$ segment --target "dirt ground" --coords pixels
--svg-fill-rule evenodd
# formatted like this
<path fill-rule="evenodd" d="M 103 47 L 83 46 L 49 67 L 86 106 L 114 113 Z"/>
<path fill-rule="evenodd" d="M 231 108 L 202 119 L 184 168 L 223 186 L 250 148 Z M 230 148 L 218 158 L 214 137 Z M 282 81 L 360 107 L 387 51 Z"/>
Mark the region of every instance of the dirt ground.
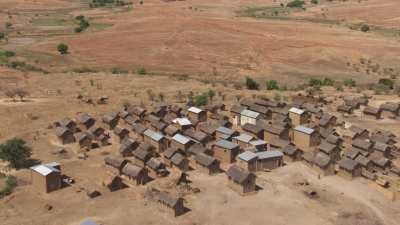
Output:
<path fill-rule="evenodd" d="M 176 192 L 171 183 L 175 174 L 167 178 L 151 182 L 148 186 L 128 188 L 112 193 L 101 185 L 106 173 L 102 160 L 106 154 L 116 154 L 118 148 L 116 144 L 89 152 L 88 160 L 77 160 L 76 146 L 66 146 L 67 154 L 61 157 L 51 153 L 58 145 L 49 125 L 65 117 L 73 117 L 78 112 L 87 112 L 99 118 L 102 114 L 120 109 L 123 103 L 143 104 L 147 106 L 158 103 L 161 93 L 165 102 L 182 104 L 179 95 L 185 99 L 189 92 L 200 93 L 212 89 L 218 91 L 215 100 L 230 105 L 245 97 L 279 97 L 285 100 L 302 91 L 261 91 L 239 90 L 233 84 L 243 81 L 244 76 L 250 75 L 263 84 L 265 80 L 276 79 L 281 84 L 298 85 L 312 77 L 327 77 L 335 80 L 354 79 L 360 84 L 374 82 L 389 75 L 383 72 L 383 68 L 393 68 L 394 73 L 400 74 L 400 40 L 396 33 L 399 29 L 399 0 L 379 0 L 334 2 L 323 1 L 315 6 L 308 4 L 305 11 L 295 10 L 288 15 L 271 17 L 268 13 L 273 13 L 282 1 L 271 0 L 227 0 L 207 1 L 193 0 L 170 2 L 146 0 L 142 6 L 135 0 L 132 7 L 90 9 L 86 0 L 0 0 L 0 21 L 12 22 L 8 43 L 1 41 L 0 50 L 16 50 L 17 56 L 9 60 L 20 60 L 51 72 L 46 74 L 29 71 L 19 71 L 0 65 L 0 92 L 14 88 L 21 88 L 31 93 L 23 102 L 13 101 L 2 94 L 0 98 L 0 143 L 12 137 L 21 137 L 33 148 L 33 157 L 43 162 L 60 161 L 64 172 L 76 180 L 75 185 L 47 195 L 37 193 L 29 186 L 29 170 L 12 171 L 18 178 L 19 185 L 13 194 L 0 200 L 0 225 L 76 225 L 87 217 L 107 224 L 120 225 L 130 224 L 229 225 L 265 224 L 328 225 L 397 225 L 400 219 L 399 202 L 392 202 L 366 184 L 365 180 L 346 181 L 336 176 L 319 178 L 311 169 L 301 163 L 290 164 L 269 173 L 259 173 L 257 183 L 260 188 L 257 194 L 244 197 L 238 195 L 226 186 L 226 175 L 207 176 L 195 171 L 188 173 L 192 184 L 200 189 L 200 193 L 184 195 L 189 212 L 177 218 L 142 197 L 149 186 Z M 333 113 L 345 96 L 371 95 L 370 105 L 377 106 L 386 101 L 400 101 L 398 95 L 374 95 L 370 92 L 345 88 L 342 93 L 332 87 L 322 89 L 324 94 L 337 99 L 325 109 Z M 364 126 L 369 129 L 382 128 L 396 133 L 400 132 L 397 120 L 370 120 L 357 114 L 346 118 L 347 122 Z M 105 105 L 89 105 L 76 100 L 79 94 L 96 98 L 106 94 L 111 101 Z M 79 34 L 71 32 L 77 23 L 74 18 L 78 15 L 85 15 L 92 24 L 90 29 Z M 78 187 L 94 186 L 103 194 L 95 199 L 88 199 Z M 363 33 L 348 26 L 368 22 L 372 27 L 371 32 Z M 374 73 L 360 62 L 361 58 L 368 59 L 382 68 Z M 69 44 L 70 54 L 58 55 L 56 45 L 61 42 Z M 108 71 L 114 67 L 131 70 L 126 74 L 112 74 Z M 131 72 L 141 67 L 145 68 L 149 74 L 141 75 Z M 75 69 L 86 70 L 97 69 L 97 73 L 77 73 Z M 310 198 L 306 193 L 312 190 L 318 193 L 317 198 Z M 261 12 L 260 17 L 238 12 Z M 45 204 L 53 206 L 52 210 L 45 209 Z M 300 185 L 306 179 L 310 185 Z M 150 100 L 150 94 L 155 96 L 156 101 Z M 342 120 L 342 115 L 334 113 Z"/>

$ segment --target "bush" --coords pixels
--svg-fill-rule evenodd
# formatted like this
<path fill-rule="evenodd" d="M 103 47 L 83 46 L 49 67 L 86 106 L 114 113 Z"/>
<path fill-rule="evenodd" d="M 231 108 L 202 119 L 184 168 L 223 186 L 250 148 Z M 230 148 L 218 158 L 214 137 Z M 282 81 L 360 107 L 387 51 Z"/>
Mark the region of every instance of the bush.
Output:
<path fill-rule="evenodd" d="M 114 74 L 126 74 L 129 72 L 126 70 L 124 70 L 117 67 L 115 67 L 111 69 L 111 73 Z"/>
<path fill-rule="evenodd" d="M 311 3 L 314 4 L 318 4 L 319 3 L 318 0 L 311 0 Z"/>
<path fill-rule="evenodd" d="M 147 72 L 145 68 L 142 67 L 138 69 L 137 72 L 139 75 L 143 75 L 147 74 Z"/>
<path fill-rule="evenodd" d="M 21 139 L 17 138 L 13 138 L 0 145 L 0 159 L 4 160 L 9 162 L 11 167 L 16 168 L 21 168 L 25 166 L 26 161 L 30 158 L 31 154 L 31 148 L 27 146 L 25 141 Z"/>
<path fill-rule="evenodd" d="M 215 91 L 213 90 L 209 90 L 207 93 L 207 95 L 210 100 L 211 101 L 212 101 L 215 95 Z"/>
<path fill-rule="evenodd" d="M 290 8 L 299 8 L 304 7 L 302 6 L 306 3 L 304 1 L 300 0 L 294 0 L 288 3 L 287 4 L 286 6 Z"/>
<path fill-rule="evenodd" d="M 5 38 L 6 36 L 7 35 L 3 32 L 0 32 L 0 40 Z"/>
<path fill-rule="evenodd" d="M 362 25 L 360 29 L 361 29 L 362 32 L 367 32 L 371 29 L 370 28 L 368 25 L 364 24 L 365 25 Z"/>
<path fill-rule="evenodd" d="M 0 199 L 6 196 L 11 194 L 14 189 L 17 185 L 17 179 L 13 176 L 9 176 L 6 178 L 5 187 L 0 190 Z"/>
<path fill-rule="evenodd" d="M 356 81 L 352 79 L 345 79 L 343 84 L 348 87 L 355 87 L 356 85 Z"/>
<path fill-rule="evenodd" d="M 197 106 L 203 106 L 207 104 L 208 102 L 208 94 L 206 93 L 202 93 L 204 94 L 201 94 L 194 96 L 194 104 Z"/>
<path fill-rule="evenodd" d="M 252 90 L 258 90 L 259 88 L 259 84 L 251 78 L 247 76 L 245 79 L 245 84 L 247 88 L 247 89 Z"/>
<path fill-rule="evenodd" d="M 57 46 L 57 50 L 58 50 L 60 54 L 66 54 L 68 53 L 68 49 L 69 49 L 68 45 L 64 44 L 65 43 L 61 43 Z"/>
<path fill-rule="evenodd" d="M 389 88 L 389 89 L 393 89 L 394 88 L 394 84 L 395 82 L 393 80 L 385 78 L 383 78 L 379 80 L 378 83 L 378 84 L 383 85 Z"/>
<path fill-rule="evenodd" d="M 82 20 L 86 18 L 82 15 L 78 15 L 80 16 L 76 16 L 75 19 L 78 20 Z"/>
<path fill-rule="evenodd" d="M 269 90 L 277 90 L 279 89 L 278 82 L 275 80 L 268 80 L 266 83 L 266 89 Z"/>
<path fill-rule="evenodd" d="M 310 79 L 309 84 L 309 86 L 314 87 L 329 86 L 333 86 L 335 83 L 335 81 L 331 79 L 327 78 L 322 79 L 324 80 L 316 79 L 312 78 L 314 79 Z"/>

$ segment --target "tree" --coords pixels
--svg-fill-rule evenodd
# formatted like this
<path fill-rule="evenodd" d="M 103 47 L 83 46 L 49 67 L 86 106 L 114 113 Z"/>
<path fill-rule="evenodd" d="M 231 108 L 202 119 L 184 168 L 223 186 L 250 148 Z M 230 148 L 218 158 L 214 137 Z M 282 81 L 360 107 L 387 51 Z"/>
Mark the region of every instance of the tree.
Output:
<path fill-rule="evenodd" d="M 15 94 L 19 97 L 21 102 L 22 102 L 24 97 L 28 96 L 29 94 L 28 92 L 22 89 L 16 89 L 15 92 Z"/>
<path fill-rule="evenodd" d="M 0 40 L 5 38 L 6 36 L 7 35 L 3 32 L 0 32 Z"/>
<path fill-rule="evenodd" d="M 361 31 L 364 32 L 368 32 L 370 29 L 370 27 L 366 24 L 365 24 L 361 26 Z"/>
<path fill-rule="evenodd" d="M 207 104 L 208 102 L 208 95 L 207 93 L 203 93 L 203 94 L 196 95 L 194 98 L 194 104 L 197 106 L 203 106 Z"/>
<path fill-rule="evenodd" d="M 208 97 L 210 99 L 211 103 L 212 101 L 215 96 L 215 91 L 210 89 L 207 93 Z"/>
<path fill-rule="evenodd" d="M 348 87 L 355 87 L 356 85 L 356 81 L 352 79 L 348 79 L 344 80 L 344 85 Z"/>
<path fill-rule="evenodd" d="M 25 141 L 22 139 L 17 138 L 13 138 L 0 145 L 0 159 L 4 160 L 9 162 L 11 167 L 16 168 L 21 168 L 25 166 L 27 159 L 29 159 L 31 155 L 31 151 L 30 147 L 27 146 Z"/>
<path fill-rule="evenodd" d="M 277 90 L 279 89 L 278 82 L 275 80 L 268 80 L 266 83 L 266 89 L 269 90 Z"/>
<path fill-rule="evenodd" d="M 248 75 L 245 80 L 245 82 L 247 89 L 252 90 L 258 90 L 259 88 L 259 84 L 251 78 Z"/>
<path fill-rule="evenodd" d="M 142 67 L 138 69 L 137 72 L 139 75 L 143 75 L 147 74 L 147 72 L 145 68 L 143 67 Z"/>
<path fill-rule="evenodd" d="M 57 50 L 61 53 L 59 54 L 66 54 L 68 53 L 68 49 L 69 49 L 68 45 L 64 44 L 65 43 L 61 43 L 57 46 Z"/>
<path fill-rule="evenodd" d="M 14 90 L 6 90 L 5 93 L 6 96 L 10 98 L 15 102 L 16 100 L 15 99 L 16 95 L 16 91 Z"/>

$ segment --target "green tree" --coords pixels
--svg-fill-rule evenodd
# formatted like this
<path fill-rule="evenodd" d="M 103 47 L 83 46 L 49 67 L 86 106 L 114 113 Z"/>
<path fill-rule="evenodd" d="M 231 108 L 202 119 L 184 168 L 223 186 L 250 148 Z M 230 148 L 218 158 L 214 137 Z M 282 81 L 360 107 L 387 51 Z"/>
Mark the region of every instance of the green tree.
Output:
<path fill-rule="evenodd" d="M 245 82 L 247 89 L 252 90 L 258 90 L 259 88 L 259 84 L 254 80 L 248 76 L 245 78 Z"/>
<path fill-rule="evenodd" d="M 368 32 L 370 29 L 370 27 L 366 24 L 365 24 L 361 26 L 361 31 L 364 32 Z"/>
<path fill-rule="evenodd" d="M 68 45 L 64 44 L 65 43 L 61 43 L 57 46 L 57 50 L 58 50 L 60 54 L 66 54 L 68 53 L 68 49 L 69 49 Z"/>
<path fill-rule="evenodd" d="M 344 85 L 348 87 L 355 87 L 356 85 L 356 81 L 352 79 L 348 79 L 344 80 Z"/>
<path fill-rule="evenodd" d="M 278 82 L 275 80 L 268 80 L 266 83 L 266 89 L 269 90 L 275 90 L 279 89 Z"/>
<path fill-rule="evenodd" d="M 214 96 L 215 98 L 215 91 L 210 89 L 207 93 L 208 97 L 212 103 Z"/>
<path fill-rule="evenodd" d="M 0 32 L 0 40 L 5 38 L 6 36 L 7 35 L 3 32 Z"/>
<path fill-rule="evenodd" d="M 207 104 L 208 102 L 208 95 L 207 93 L 203 93 L 203 94 L 196 95 L 194 98 L 194 104 L 197 106 L 203 106 Z"/>
<path fill-rule="evenodd" d="M 142 67 L 138 69 L 137 72 L 139 75 L 143 75 L 147 74 L 147 72 L 145 68 L 143 67 Z"/>
<path fill-rule="evenodd" d="M 4 160 L 9 162 L 11 167 L 17 168 L 21 168 L 25 166 L 27 159 L 29 159 L 31 155 L 31 151 L 30 147 L 27 146 L 25 141 L 22 139 L 17 138 L 13 138 L 0 145 L 0 159 Z"/>
<path fill-rule="evenodd" d="M 287 4 L 286 6 L 290 8 L 299 8 L 304 7 L 302 6 L 306 3 L 304 1 L 300 0 L 294 0 L 288 3 Z"/>

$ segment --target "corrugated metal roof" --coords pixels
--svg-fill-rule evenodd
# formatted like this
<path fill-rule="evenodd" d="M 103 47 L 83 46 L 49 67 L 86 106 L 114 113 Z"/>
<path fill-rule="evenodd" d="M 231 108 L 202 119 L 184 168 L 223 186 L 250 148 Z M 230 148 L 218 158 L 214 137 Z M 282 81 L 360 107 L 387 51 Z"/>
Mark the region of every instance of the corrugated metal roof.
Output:
<path fill-rule="evenodd" d="M 229 149 L 230 150 L 238 147 L 238 145 L 229 141 L 225 140 L 220 140 L 214 144 L 217 146 L 225 149 Z"/>
<path fill-rule="evenodd" d="M 258 139 L 256 140 L 250 141 L 250 144 L 254 146 L 262 145 L 266 145 L 267 143 L 267 142 L 263 140 Z"/>
<path fill-rule="evenodd" d="M 175 141 L 176 141 L 181 144 L 186 144 L 191 141 L 190 140 L 188 137 L 187 137 L 178 133 L 176 134 L 171 138 Z"/>
<path fill-rule="evenodd" d="M 181 126 L 183 126 L 192 125 L 191 121 L 187 118 L 177 118 L 173 120 L 173 123 L 176 123 L 180 125 Z"/>
<path fill-rule="evenodd" d="M 305 111 L 301 109 L 294 107 L 293 107 L 289 109 L 289 112 L 294 113 L 300 115 L 304 113 Z"/>
<path fill-rule="evenodd" d="M 246 162 L 254 159 L 257 158 L 257 154 L 254 153 L 249 151 L 246 151 L 238 155 L 238 158 L 244 161 L 246 161 Z"/>
<path fill-rule="evenodd" d="M 254 153 L 257 155 L 259 159 L 263 159 L 274 158 L 283 157 L 283 153 L 281 151 L 277 150 L 271 150 L 269 151 L 265 151 Z"/>
<path fill-rule="evenodd" d="M 145 136 L 147 136 L 156 141 L 160 141 L 163 137 L 164 139 L 164 135 L 158 132 L 152 131 L 154 130 L 147 129 L 144 133 Z"/>
<path fill-rule="evenodd" d="M 255 118 L 259 117 L 260 113 L 256 112 L 246 109 L 245 109 L 240 113 L 243 117 L 244 116 L 252 118 Z"/>
<path fill-rule="evenodd" d="M 233 130 L 226 127 L 221 126 L 217 128 L 216 131 L 217 131 L 224 134 L 231 135 L 235 132 Z"/>
<path fill-rule="evenodd" d="M 242 142 L 247 143 L 248 143 L 254 139 L 255 138 L 247 134 L 243 133 L 238 136 L 232 138 Z"/>
<path fill-rule="evenodd" d="M 31 167 L 31 169 L 39 173 L 44 176 L 46 176 L 51 173 L 54 172 L 61 172 L 53 167 L 46 165 L 38 165 L 36 166 Z"/>
<path fill-rule="evenodd" d="M 301 126 L 298 126 L 294 129 L 297 131 L 308 134 L 312 134 L 314 131 L 313 129 L 303 126 L 299 125 Z"/>
<path fill-rule="evenodd" d="M 187 110 L 190 112 L 196 113 L 197 114 L 203 111 L 203 110 L 196 107 L 191 107 Z"/>

